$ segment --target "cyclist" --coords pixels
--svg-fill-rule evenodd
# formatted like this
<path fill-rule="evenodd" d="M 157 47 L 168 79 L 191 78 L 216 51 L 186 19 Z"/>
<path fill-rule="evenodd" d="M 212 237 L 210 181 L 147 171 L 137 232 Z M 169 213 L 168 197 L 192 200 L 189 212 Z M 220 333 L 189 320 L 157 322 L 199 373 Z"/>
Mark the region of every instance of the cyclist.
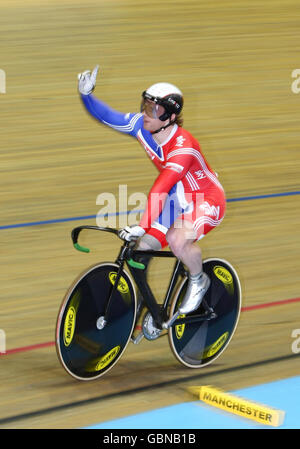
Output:
<path fill-rule="evenodd" d="M 85 107 L 92 116 L 104 124 L 116 130 L 135 137 L 141 144 L 152 161 L 158 169 L 159 173 L 148 195 L 146 208 L 138 225 L 126 227 L 120 231 L 120 236 L 128 241 L 138 240 L 137 249 L 144 250 L 158 250 L 168 245 L 175 256 L 185 264 L 189 271 L 189 280 L 186 294 L 178 310 L 182 314 L 190 313 L 198 308 L 210 284 L 210 279 L 203 271 L 201 250 L 197 242 L 211 230 L 220 224 L 224 216 L 226 204 L 224 190 L 215 173 L 206 160 L 196 139 L 182 127 L 183 95 L 177 87 L 168 83 L 156 83 L 143 92 L 140 113 L 122 113 L 112 109 L 93 95 L 99 65 L 92 72 L 86 71 L 78 75 L 78 89 Z"/>

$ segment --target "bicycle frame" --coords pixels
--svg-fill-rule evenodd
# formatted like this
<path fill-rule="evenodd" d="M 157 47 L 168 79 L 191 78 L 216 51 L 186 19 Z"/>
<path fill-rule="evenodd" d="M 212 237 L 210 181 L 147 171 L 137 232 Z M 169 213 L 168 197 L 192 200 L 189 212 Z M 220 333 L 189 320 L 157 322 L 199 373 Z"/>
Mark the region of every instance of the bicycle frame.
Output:
<path fill-rule="evenodd" d="M 181 261 L 177 259 L 171 251 L 152 251 L 135 250 L 130 242 L 124 241 L 117 258 L 115 262 L 119 267 L 115 281 L 112 287 L 106 308 L 104 318 L 106 323 L 109 312 L 111 303 L 111 299 L 120 279 L 125 261 L 135 281 L 158 328 L 162 329 L 162 324 L 168 319 L 167 312 L 168 305 L 179 277 L 185 277 L 187 273 Z M 158 304 L 147 281 L 144 269 L 144 265 L 132 259 L 136 256 L 163 257 L 176 259 L 169 283 L 164 301 L 162 305 Z M 100 227 L 96 226 L 80 226 L 73 229 L 71 235 L 74 247 L 78 250 L 87 253 L 91 251 L 87 248 L 79 245 L 78 240 L 80 232 L 84 229 L 91 230 L 95 230 L 109 232 L 118 235 L 118 230 L 113 228 Z M 177 317 L 176 324 L 180 324 L 198 321 L 209 320 L 216 317 L 213 308 L 212 310 L 203 299 L 203 305 L 205 310 L 204 314 L 178 318 Z"/>
<path fill-rule="evenodd" d="M 143 297 L 149 310 L 151 313 L 159 329 L 162 328 L 162 323 L 168 319 L 167 314 L 167 308 L 172 294 L 178 279 L 180 275 L 185 275 L 185 271 L 182 263 L 178 260 L 176 260 L 169 284 L 163 304 L 160 306 L 157 302 L 146 279 L 145 272 L 139 268 L 134 268 L 127 259 L 127 265 Z M 146 255 L 150 255 L 153 257 L 176 257 L 171 252 L 157 251 L 143 251 L 133 250 L 132 257 Z"/>

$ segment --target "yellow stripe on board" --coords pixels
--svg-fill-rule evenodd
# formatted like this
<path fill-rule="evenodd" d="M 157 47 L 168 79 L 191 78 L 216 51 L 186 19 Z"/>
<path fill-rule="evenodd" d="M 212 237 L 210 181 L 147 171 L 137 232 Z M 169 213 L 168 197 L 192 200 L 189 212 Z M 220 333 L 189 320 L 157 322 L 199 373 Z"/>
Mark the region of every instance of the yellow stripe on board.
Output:
<path fill-rule="evenodd" d="M 250 419 L 265 425 L 270 425 L 276 427 L 282 425 L 285 415 L 285 411 L 278 410 L 259 404 L 255 403 L 222 391 L 212 386 L 201 386 L 199 387 L 191 387 L 187 389 L 193 394 L 199 395 L 200 400 L 212 406 L 222 409 L 226 411 L 243 417 L 244 418 Z"/>

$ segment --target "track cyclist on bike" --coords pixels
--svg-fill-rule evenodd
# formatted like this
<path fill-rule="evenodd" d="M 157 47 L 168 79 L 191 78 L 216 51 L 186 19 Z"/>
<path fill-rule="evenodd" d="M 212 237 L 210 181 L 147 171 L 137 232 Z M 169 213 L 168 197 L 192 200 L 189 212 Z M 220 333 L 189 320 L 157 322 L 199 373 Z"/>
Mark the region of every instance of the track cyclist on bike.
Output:
<path fill-rule="evenodd" d="M 197 242 L 211 230 L 220 224 L 224 216 L 226 204 L 224 191 L 215 173 L 207 162 L 196 139 L 182 127 L 182 119 L 183 97 L 181 91 L 170 83 L 156 83 L 142 93 L 141 112 L 124 114 L 114 110 L 92 95 L 99 67 L 97 66 L 92 72 L 88 71 L 78 75 L 78 88 L 84 106 L 92 116 L 104 124 L 118 131 L 131 135 L 137 139 L 159 171 L 158 175 L 148 195 L 146 208 L 138 225 L 127 227 L 120 231 L 120 236 L 127 241 L 137 240 L 137 250 L 159 250 L 168 245 L 175 256 L 182 261 L 189 271 L 189 280 L 186 294 L 178 310 L 182 314 L 190 313 L 197 309 L 210 285 L 210 279 L 203 271 L 201 250 Z"/>

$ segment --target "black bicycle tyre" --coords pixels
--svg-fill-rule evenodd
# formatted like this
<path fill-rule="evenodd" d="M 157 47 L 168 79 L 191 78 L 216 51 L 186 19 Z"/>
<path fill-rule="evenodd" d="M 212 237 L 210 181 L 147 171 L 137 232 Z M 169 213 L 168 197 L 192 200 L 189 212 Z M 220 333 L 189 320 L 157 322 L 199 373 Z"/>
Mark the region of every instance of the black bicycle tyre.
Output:
<path fill-rule="evenodd" d="M 136 319 L 136 294 L 132 278 L 123 268 L 121 278 L 112 298 L 113 302 L 106 325 L 101 331 L 97 327 L 97 318 L 103 314 L 109 292 L 112 288 L 119 267 L 117 263 L 103 262 L 90 267 L 82 273 L 72 284 L 66 293 L 60 307 L 57 319 L 55 338 L 57 355 L 63 367 L 73 378 L 83 381 L 96 380 L 108 372 L 121 358 L 130 340 Z"/>
<path fill-rule="evenodd" d="M 176 320 L 173 326 L 169 330 L 169 344 L 173 353 L 178 361 L 189 368 L 201 368 L 207 366 L 216 360 L 225 350 L 228 346 L 236 330 L 239 321 L 242 299 L 241 284 L 237 273 L 233 266 L 226 260 L 217 258 L 211 258 L 203 261 L 203 270 L 208 273 L 211 279 L 211 285 L 205 296 L 206 302 L 214 308 L 218 316 L 210 321 L 197 322 L 192 324 L 176 325 Z M 170 309 L 170 316 L 172 316 L 184 294 L 188 279 L 186 276 L 179 286 L 174 296 Z M 195 315 L 204 312 L 203 305 L 199 309 L 189 315 Z M 212 291 L 216 293 L 212 297 Z M 230 276 L 226 273 L 229 272 Z"/>

